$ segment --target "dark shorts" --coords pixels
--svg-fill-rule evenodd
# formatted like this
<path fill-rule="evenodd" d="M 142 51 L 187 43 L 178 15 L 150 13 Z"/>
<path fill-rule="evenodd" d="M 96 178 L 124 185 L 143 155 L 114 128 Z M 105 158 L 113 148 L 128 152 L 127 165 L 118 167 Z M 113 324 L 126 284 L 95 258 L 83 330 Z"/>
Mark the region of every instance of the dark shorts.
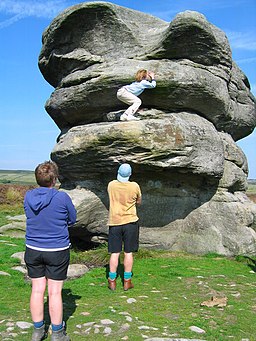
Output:
<path fill-rule="evenodd" d="M 139 223 L 137 222 L 133 222 L 135 223 L 130 223 L 122 225 L 114 226 L 109 226 L 108 248 L 108 252 L 113 253 L 120 253 L 122 250 L 122 243 L 124 243 L 124 252 L 128 253 L 133 252 L 137 252 L 139 247 Z"/>
<path fill-rule="evenodd" d="M 67 272 L 69 264 L 70 256 L 70 250 L 68 249 L 63 250 L 59 251 L 39 251 L 26 247 L 25 255 L 24 259 L 27 267 L 28 273 L 29 278 L 36 278 L 45 277 L 54 280 L 65 280 L 67 277 Z"/>

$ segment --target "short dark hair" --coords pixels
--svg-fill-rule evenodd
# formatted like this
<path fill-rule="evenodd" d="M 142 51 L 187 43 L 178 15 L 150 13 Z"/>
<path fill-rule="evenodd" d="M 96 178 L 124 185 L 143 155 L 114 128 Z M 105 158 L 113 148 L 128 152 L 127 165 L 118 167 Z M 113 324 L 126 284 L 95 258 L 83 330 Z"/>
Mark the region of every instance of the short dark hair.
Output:
<path fill-rule="evenodd" d="M 51 187 L 57 179 L 58 177 L 58 167 L 56 163 L 51 161 L 45 161 L 45 162 L 38 165 L 35 170 L 35 177 L 38 185 L 42 187 Z"/>

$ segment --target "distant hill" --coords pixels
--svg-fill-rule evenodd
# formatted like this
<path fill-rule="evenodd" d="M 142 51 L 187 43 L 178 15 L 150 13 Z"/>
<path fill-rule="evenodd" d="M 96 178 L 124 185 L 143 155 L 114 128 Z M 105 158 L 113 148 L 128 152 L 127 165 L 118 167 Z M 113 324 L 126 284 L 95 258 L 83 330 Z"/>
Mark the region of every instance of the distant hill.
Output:
<path fill-rule="evenodd" d="M 0 184 L 17 184 L 28 185 L 32 185 L 36 184 L 35 178 L 34 175 L 34 171 L 24 170 L 0 170 Z"/>
<path fill-rule="evenodd" d="M 24 170 L 0 170 L 0 184 L 15 184 L 28 185 L 32 185 L 36 184 L 35 178 L 34 175 L 34 171 Z M 252 192 L 256 192 L 256 179 L 248 179 L 249 191 L 252 190 L 254 191 Z"/>

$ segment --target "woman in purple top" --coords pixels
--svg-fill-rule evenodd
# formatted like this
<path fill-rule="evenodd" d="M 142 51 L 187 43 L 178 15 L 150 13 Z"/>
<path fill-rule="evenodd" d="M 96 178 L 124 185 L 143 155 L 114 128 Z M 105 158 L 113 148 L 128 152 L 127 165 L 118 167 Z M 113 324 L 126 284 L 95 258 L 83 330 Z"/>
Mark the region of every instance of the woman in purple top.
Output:
<path fill-rule="evenodd" d="M 118 90 L 117 94 L 117 98 L 121 101 L 129 105 L 128 109 L 120 116 L 120 120 L 123 121 L 138 120 L 140 119 L 134 116 L 134 115 L 138 110 L 142 102 L 138 96 L 146 89 L 151 89 L 156 87 L 156 82 L 154 78 L 155 77 L 154 72 L 148 71 L 146 69 L 138 70 L 135 76 L 135 81 L 129 85 L 124 86 Z"/>
<path fill-rule="evenodd" d="M 71 339 L 66 334 L 63 321 L 63 312 L 62 293 L 63 281 L 66 279 L 70 256 L 69 253 L 70 244 L 68 226 L 76 222 L 76 210 L 69 196 L 64 192 L 59 191 L 54 188 L 58 177 L 58 167 L 54 162 L 48 161 L 38 165 L 35 172 L 36 181 L 40 187 L 27 192 L 24 201 L 24 207 L 27 220 L 26 227 L 26 243 L 25 260 L 28 271 L 28 274 L 32 281 L 32 289 L 30 301 L 30 307 L 34 328 L 31 341 L 43 340 L 45 336 L 44 311 L 44 296 L 47 284 L 48 285 L 49 307 L 49 312 L 51 320 L 52 332 L 51 341 L 58 340 L 67 341 Z"/>

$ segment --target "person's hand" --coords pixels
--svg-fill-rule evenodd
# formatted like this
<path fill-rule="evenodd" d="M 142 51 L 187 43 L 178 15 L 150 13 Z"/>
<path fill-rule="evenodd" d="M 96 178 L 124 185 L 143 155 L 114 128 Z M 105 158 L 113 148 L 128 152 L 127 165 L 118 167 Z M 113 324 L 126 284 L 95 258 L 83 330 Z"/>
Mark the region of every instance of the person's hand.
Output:
<path fill-rule="evenodd" d="M 154 79 L 155 74 L 153 73 L 155 72 L 149 71 L 148 74 L 151 78 L 152 79 Z"/>

